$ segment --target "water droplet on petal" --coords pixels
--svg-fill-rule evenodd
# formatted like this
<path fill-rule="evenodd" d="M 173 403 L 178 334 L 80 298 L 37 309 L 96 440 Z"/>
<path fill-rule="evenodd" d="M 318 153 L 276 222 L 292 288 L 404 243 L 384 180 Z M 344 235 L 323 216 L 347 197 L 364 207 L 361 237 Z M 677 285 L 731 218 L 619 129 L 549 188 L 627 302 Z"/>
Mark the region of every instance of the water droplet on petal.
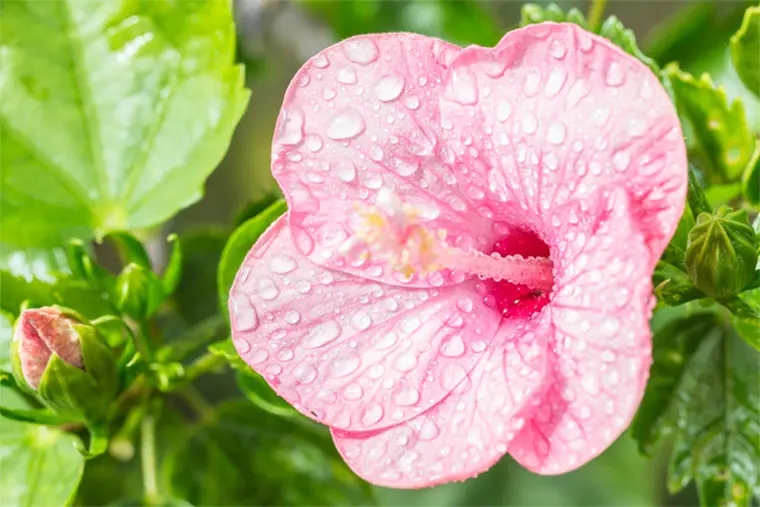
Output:
<path fill-rule="evenodd" d="M 306 364 L 302 363 L 297 366 L 293 369 L 292 374 L 296 381 L 304 385 L 310 384 L 316 379 L 317 375 L 317 370 L 313 366 Z"/>
<path fill-rule="evenodd" d="M 622 172 L 626 170 L 630 164 L 631 160 L 631 154 L 626 150 L 622 150 L 613 154 L 613 164 L 616 170 Z"/>
<path fill-rule="evenodd" d="M 566 45 L 562 41 L 558 40 L 553 40 L 550 46 L 550 53 L 554 58 L 558 59 L 562 59 L 565 55 L 567 51 Z"/>
<path fill-rule="evenodd" d="M 334 171 L 337 177 L 342 181 L 346 182 L 346 183 L 354 181 L 356 177 L 356 169 L 354 165 L 351 161 L 345 160 L 340 160 L 334 167 Z"/>
<path fill-rule="evenodd" d="M 394 393 L 393 401 L 398 405 L 403 406 L 410 406 L 414 405 L 418 403 L 420 399 L 420 394 L 418 390 L 414 388 L 410 387 L 408 388 L 404 388 Z"/>
<path fill-rule="evenodd" d="M 410 162 L 406 160 L 399 158 L 393 159 L 393 164 L 391 168 L 397 173 L 402 176 L 409 176 L 415 173 L 418 169 L 418 165 L 414 162 Z"/>
<path fill-rule="evenodd" d="M 621 86 L 625 81 L 625 72 L 623 68 L 619 63 L 615 61 L 611 61 L 608 66 L 606 72 L 605 81 L 608 85 L 613 86 Z"/>
<path fill-rule="evenodd" d="M 310 329 L 308 335 L 304 338 L 303 347 L 311 349 L 321 347 L 333 341 L 339 337 L 342 331 L 342 330 L 338 323 L 331 320 L 327 320 L 316 325 Z"/>
<path fill-rule="evenodd" d="M 377 403 L 373 403 L 365 410 L 362 416 L 362 423 L 367 426 L 370 426 L 375 424 L 381 420 L 384 414 L 383 408 Z"/>
<path fill-rule="evenodd" d="M 419 440 L 428 441 L 435 439 L 440 433 L 440 428 L 436 425 L 435 421 L 427 417 L 419 429 L 418 436 Z"/>
<path fill-rule="evenodd" d="M 257 290 L 258 294 L 262 299 L 267 300 L 273 300 L 278 296 L 280 292 L 278 288 L 275 284 L 273 280 L 265 277 L 261 277 L 257 279 Z"/>
<path fill-rule="evenodd" d="M 234 321 L 235 330 L 240 331 L 250 331 L 256 329 L 259 324 L 259 319 L 255 308 L 250 303 L 246 297 L 242 295 L 236 295 L 231 298 L 231 311 Z"/>
<path fill-rule="evenodd" d="M 384 156 L 384 152 L 383 148 L 378 145 L 374 144 L 370 149 L 370 158 L 375 161 L 378 162 L 382 160 Z"/>
<path fill-rule="evenodd" d="M 238 339 L 234 339 L 233 342 L 235 348 L 240 355 L 245 355 L 251 350 L 251 346 L 249 342 L 244 339 L 240 338 Z"/>
<path fill-rule="evenodd" d="M 402 320 L 400 327 L 406 333 L 411 333 L 415 331 L 420 327 L 421 323 L 420 319 L 416 317 L 408 317 Z"/>
<path fill-rule="evenodd" d="M 551 124 L 547 130 L 547 140 L 551 143 L 555 145 L 561 145 L 565 139 L 566 133 L 566 129 L 563 123 L 556 121 Z"/>
<path fill-rule="evenodd" d="M 440 384 L 443 389 L 449 392 L 455 388 L 467 376 L 466 370 L 459 364 L 453 363 L 446 366 L 442 372 L 440 378 Z"/>
<path fill-rule="evenodd" d="M 282 110 L 278 126 L 276 141 L 281 144 L 286 145 L 295 145 L 301 142 L 303 138 L 304 117 L 303 113 L 300 109 L 293 107 L 287 107 Z"/>
<path fill-rule="evenodd" d="M 414 96 L 409 96 L 404 99 L 404 104 L 408 109 L 415 110 L 419 108 L 420 106 L 420 101 L 418 97 Z"/>
<path fill-rule="evenodd" d="M 329 101 L 335 98 L 337 94 L 335 90 L 331 88 L 324 88 L 322 92 L 322 97 L 327 101 Z"/>
<path fill-rule="evenodd" d="M 291 231 L 295 244 L 299 251 L 304 255 L 310 255 L 314 248 L 314 241 L 312 237 L 302 228 L 297 226 L 292 226 Z"/>
<path fill-rule="evenodd" d="M 506 101 L 501 101 L 497 104 L 496 111 L 496 117 L 499 122 L 504 122 L 508 119 L 512 112 L 512 107 L 510 103 Z"/>
<path fill-rule="evenodd" d="M 444 356 L 449 357 L 458 357 L 462 356 L 465 352 L 465 347 L 464 343 L 462 339 L 459 335 L 453 335 L 449 340 L 445 342 L 441 348 L 441 352 Z"/>
<path fill-rule="evenodd" d="M 379 50 L 375 42 L 368 38 L 354 38 L 343 43 L 343 49 L 348 59 L 361 65 L 366 65 L 376 60 L 379 55 Z"/>
<path fill-rule="evenodd" d="M 338 72 L 336 77 L 337 81 L 343 84 L 350 85 L 354 84 L 358 82 L 358 77 L 356 71 L 351 67 L 342 67 Z"/>
<path fill-rule="evenodd" d="M 538 125 L 536 116 L 532 113 L 527 113 L 522 121 L 522 127 L 523 131 L 527 134 L 533 134 L 537 131 Z"/>
<path fill-rule="evenodd" d="M 403 90 L 405 82 L 403 77 L 394 74 L 384 77 L 376 86 L 375 91 L 378 99 L 384 102 L 389 102 L 398 98 Z"/>
<path fill-rule="evenodd" d="M 262 363 L 268 359 L 269 355 L 267 351 L 262 349 L 256 349 L 249 357 L 249 363 L 253 365 Z"/>
<path fill-rule="evenodd" d="M 323 147 L 323 139 L 318 135 L 314 134 L 307 137 L 306 144 L 309 150 L 316 153 Z"/>
<path fill-rule="evenodd" d="M 270 262 L 270 267 L 271 271 L 277 274 L 286 274 L 293 271 L 297 266 L 296 261 L 291 257 L 287 255 L 283 254 L 274 257 Z"/>
<path fill-rule="evenodd" d="M 325 54 L 321 53 L 319 54 L 313 58 L 312 63 L 318 68 L 325 68 L 329 66 L 329 60 Z"/>
<path fill-rule="evenodd" d="M 333 118 L 328 125 L 326 133 L 329 137 L 335 140 L 341 140 L 354 138 L 364 132 L 366 125 L 364 119 L 360 113 L 353 109 L 348 108 Z"/>
<path fill-rule="evenodd" d="M 461 311 L 466 313 L 470 313 L 471 312 L 473 308 L 473 304 L 472 300 L 468 298 L 464 298 L 457 302 L 456 307 Z"/>
<path fill-rule="evenodd" d="M 361 386 L 355 383 L 353 383 L 348 385 L 343 389 L 341 393 L 344 398 L 348 400 L 356 400 L 360 399 L 363 395 L 363 390 Z"/>
<path fill-rule="evenodd" d="M 467 68 L 456 68 L 452 73 L 444 91 L 444 97 L 449 100 L 464 105 L 472 105 L 478 102 L 478 87 L 476 78 Z"/>
<path fill-rule="evenodd" d="M 414 370 L 418 363 L 417 357 L 411 354 L 405 354 L 398 358 L 394 363 L 394 368 L 398 370 L 398 371 L 407 372 Z"/>
<path fill-rule="evenodd" d="M 296 325 L 300 320 L 301 316 L 300 316 L 299 312 L 295 311 L 296 310 L 292 310 L 285 314 L 285 321 L 292 325 Z"/>
<path fill-rule="evenodd" d="M 552 69 L 546 82 L 544 89 L 545 96 L 548 98 L 552 98 L 558 94 L 564 85 L 567 78 L 567 71 L 562 67 L 559 67 Z"/>
<path fill-rule="evenodd" d="M 539 87 L 541 80 L 541 76 L 540 72 L 536 69 L 532 69 L 528 71 L 528 72 L 523 85 L 523 90 L 527 97 L 532 97 L 538 93 Z"/>
<path fill-rule="evenodd" d="M 332 377 L 339 378 L 347 376 L 356 371 L 361 364 L 360 358 L 355 354 L 349 354 L 351 355 L 340 356 L 332 360 L 329 367 L 329 372 Z"/>
<path fill-rule="evenodd" d="M 360 311 L 353 315 L 351 322 L 352 324 L 357 330 L 362 331 L 368 329 L 372 324 L 372 319 L 368 313 Z"/>

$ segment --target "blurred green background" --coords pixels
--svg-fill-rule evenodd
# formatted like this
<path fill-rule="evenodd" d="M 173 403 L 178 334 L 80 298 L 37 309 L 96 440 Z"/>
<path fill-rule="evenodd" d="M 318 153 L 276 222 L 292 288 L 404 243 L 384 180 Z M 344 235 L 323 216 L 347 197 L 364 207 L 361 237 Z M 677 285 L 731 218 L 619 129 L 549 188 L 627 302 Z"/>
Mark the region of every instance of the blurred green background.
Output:
<path fill-rule="evenodd" d="M 241 122 L 225 160 L 209 179 L 205 197 L 166 226 L 169 230 L 182 232 L 196 244 L 188 250 L 202 252 L 189 260 L 188 272 L 197 274 L 183 281 L 189 294 L 214 294 L 204 288 L 215 281 L 203 279 L 201 265 L 215 265 L 225 235 L 219 232 L 247 202 L 277 190 L 269 171 L 271 137 L 283 94 L 292 76 L 305 60 L 334 42 L 354 34 L 389 31 L 410 31 L 437 36 L 461 44 L 494 45 L 506 31 L 519 24 L 522 1 L 456 1 L 410 0 L 406 1 L 356 0 L 288 2 L 276 0 L 236 0 L 239 59 L 246 64 L 248 85 L 253 92 L 248 110 Z M 415 505 L 445 506 L 468 505 L 695 505 L 699 502 L 692 487 L 674 498 L 666 493 L 666 449 L 653 459 L 642 458 L 628 435 L 624 435 L 606 453 L 578 471 L 558 477 L 539 477 L 526 471 L 507 458 L 477 479 L 419 491 L 395 491 L 376 487 L 378 503 L 390 506 Z M 606 15 L 614 14 L 636 33 L 641 49 L 662 64 L 675 60 L 692 73 L 710 72 L 717 83 L 724 84 L 730 97 L 741 97 L 745 102 L 748 118 L 755 131 L 760 130 L 760 105 L 740 83 L 731 65 L 727 47 L 729 37 L 738 27 L 747 2 L 733 1 L 697 2 L 692 0 L 612 1 L 607 2 Z M 224 379 L 209 378 L 203 390 L 211 399 L 234 394 L 224 392 Z M 183 307 L 198 309 L 192 320 L 204 318 L 204 309 L 215 305 L 195 299 Z M 84 489 L 98 488 L 97 466 L 86 473 Z M 564 10 L 574 7 L 588 13 L 588 2 L 558 2 Z M 120 487 L 129 488 L 127 479 Z"/>

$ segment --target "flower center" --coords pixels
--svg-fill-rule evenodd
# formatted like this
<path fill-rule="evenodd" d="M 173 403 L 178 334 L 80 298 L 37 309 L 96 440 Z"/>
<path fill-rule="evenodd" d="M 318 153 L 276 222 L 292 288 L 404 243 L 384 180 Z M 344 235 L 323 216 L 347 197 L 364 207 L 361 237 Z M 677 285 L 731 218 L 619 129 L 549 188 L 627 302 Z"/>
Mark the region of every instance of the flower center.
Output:
<path fill-rule="evenodd" d="M 429 230 L 419 219 L 420 213 L 389 190 L 381 188 L 374 206 L 355 205 L 360 219 L 358 230 L 343 246 L 344 253 L 350 257 L 382 259 L 407 277 L 415 273 L 423 275 L 446 268 L 471 274 L 489 282 L 495 306 L 503 313 L 512 306 L 524 300 L 533 300 L 550 292 L 553 284 L 552 262 L 549 258 L 548 247 L 532 233 L 519 231 L 497 241 L 489 254 L 474 250 L 464 250 L 447 244 L 445 230 Z"/>

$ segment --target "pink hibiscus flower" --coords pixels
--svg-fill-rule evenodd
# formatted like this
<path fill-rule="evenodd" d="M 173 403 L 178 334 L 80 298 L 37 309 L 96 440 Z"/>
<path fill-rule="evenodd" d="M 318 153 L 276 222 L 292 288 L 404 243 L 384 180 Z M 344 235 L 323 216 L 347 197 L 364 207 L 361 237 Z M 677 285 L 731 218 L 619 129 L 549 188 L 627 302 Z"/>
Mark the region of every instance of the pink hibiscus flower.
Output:
<path fill-rule="evenodd" d="M 678 118 L 664 89 L 645 66 L 607 41 L 570 24 L 544 23 L 509 32 L 495 48 L 460 47 L 412 33 L 357 36 L 326 49 L 304 65 L 287 91 L 274 139 L 272 170 L 287 199 L 290 210 L 258 240 L 239 271 L 230 298 L 234 342 L 240 355 L 300 412 L 330 427 L 338 450 L 356 474 L 376 484 L 410 489 L 468 478 L 485 471 L 507 453 L 534 473 L 557 474 L 577 468 L 602 452 L 627 427 L 641 399 L 652 357 L 648 321 L 653 303 L 649 278 L 683 211 L 686 186 L 686 155 Z"/>

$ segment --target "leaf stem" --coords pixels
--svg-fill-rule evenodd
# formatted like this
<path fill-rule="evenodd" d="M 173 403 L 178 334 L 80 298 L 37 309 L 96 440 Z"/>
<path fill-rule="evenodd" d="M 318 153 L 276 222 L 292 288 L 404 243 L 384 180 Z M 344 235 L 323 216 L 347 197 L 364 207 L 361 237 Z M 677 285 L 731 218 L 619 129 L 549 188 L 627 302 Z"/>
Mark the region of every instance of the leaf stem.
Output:
<path fill-rule="evenodd" d="M 190 382 L 207 373 L 221 368 L 227 364 L 226 358 L 210 353 L 206 353 L 197 359 L 188 366 L 186 370 L 185 381 Z"/>
<path fill-rule="evenodd" d="M 590 30 L 594 32 L 598 30 L 601 25 L 602 19 L 606 8 L 607 0 L 592 0 L 589 9 L 587 19 L 588 17 L 588 25 Z"/>
<path fill-rule="evenodd" d="M 156 448 L 155 439 L 155 427 L 156 423 L 154 414 L 150 411 L 144 415 L 141 425 L 141 463 L 144 493 L 144 500 L 147 505 L 155 505 L 159 498 L 157 479 Z"/>

